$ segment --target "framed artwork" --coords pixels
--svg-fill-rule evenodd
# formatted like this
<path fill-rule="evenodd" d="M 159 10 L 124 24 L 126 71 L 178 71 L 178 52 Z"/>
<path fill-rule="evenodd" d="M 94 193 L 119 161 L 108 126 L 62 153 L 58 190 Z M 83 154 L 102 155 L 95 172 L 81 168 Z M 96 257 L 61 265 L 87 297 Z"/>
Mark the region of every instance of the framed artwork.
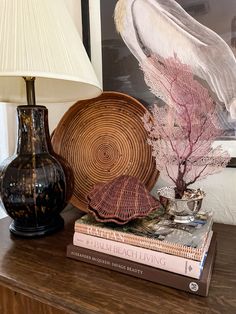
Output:
<path fill-rule="evenodd" d="M 153 103 L 159 101 L 149 90 L 144 81 L 143 73 L 139 67 L 139 63 L 124 42 L 116 30 L 114 20 L 114 9 L 118 0 L 81 0 L 82 11 L 83 35 L 84 44 L 94 66 L 98 76 L 102 81 L 104 90 L 113 91 L 119 91 L 135 97 L 147 107 L 151 107 Z M 236 57 L 236 0 L 177 0 L 184 10 L 200 23 L 216 33 L 226 42 Z M 224 137 L 220 138 L 215 142 L 220 143 L 224 148 L 228 150 L 232 158 L 228 166 L 231 167 L 236 167 L 236 120 L 232 119 L 224 106 L 219 107 L 218 115 L 220 122 L 220 127 L 224 129 Z M 155 32 L 155 26 L 152 31 Z"/>

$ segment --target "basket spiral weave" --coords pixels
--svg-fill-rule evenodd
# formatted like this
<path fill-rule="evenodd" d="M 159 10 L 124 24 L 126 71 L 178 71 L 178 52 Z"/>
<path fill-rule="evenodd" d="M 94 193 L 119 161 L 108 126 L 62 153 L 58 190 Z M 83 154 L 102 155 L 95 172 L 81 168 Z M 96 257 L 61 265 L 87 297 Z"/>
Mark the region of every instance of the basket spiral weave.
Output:
<path fill-rule="evenodd" d="M 155 162 L 152 156 L 151 148 L 147 143 L 147 133 L 143 125 L 141 119 L 147 110 L 142 104 L 135 99 L 125 94 L 114 92 L 104 92 L 101 96 L 89 100 L 79 101 L 68 110 L 59 123 L 52 137 L 52 142 L 55 152 L 67 160 L 74 172 L 74 191 L 71 200 L 72 205 L 81 209 L 87 211 L 87 203 L 86 196 L 94 185 L 99 182 L 107 182 L 121 175 L 130 175 L 139 178 L 146 186 L 150 190 L 154 185 L 159 174 L 155 166 Z"/>

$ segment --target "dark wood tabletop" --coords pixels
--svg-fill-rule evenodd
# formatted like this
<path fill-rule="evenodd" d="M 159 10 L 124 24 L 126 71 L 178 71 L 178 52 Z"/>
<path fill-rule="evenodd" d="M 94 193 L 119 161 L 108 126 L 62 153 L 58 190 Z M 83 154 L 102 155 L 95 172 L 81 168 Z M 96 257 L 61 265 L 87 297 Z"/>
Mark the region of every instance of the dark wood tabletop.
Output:
<path fill-rule="evenodd" d="M 236 226 L 214 224 L 214 229 L 217 233 L 218 248 L 217 255 L 208 297 L 197 296 L 126 275 L 74 260 L 66 258 L 66 247 L 72 240 L 74 222 L 81 214 L 77 209 L 70 209 L 63 213 L 65 224 L 64 230 L 47 237 L 36 239 L 26 239 L 16 238 L 10 235 L 8 228 L 11 219 L 7 218 L 0 220 L 0 285 L 10 289 L 45 304 L 50 305 L 64 313 L 124 313 L 135 314 L 158 313 L 162 314 L 169 313 L 179 314 L 184 313 L 198 314 L 203 313 L 236 314 Z M 24 314 L 29 314 L 25 310 Z"/>

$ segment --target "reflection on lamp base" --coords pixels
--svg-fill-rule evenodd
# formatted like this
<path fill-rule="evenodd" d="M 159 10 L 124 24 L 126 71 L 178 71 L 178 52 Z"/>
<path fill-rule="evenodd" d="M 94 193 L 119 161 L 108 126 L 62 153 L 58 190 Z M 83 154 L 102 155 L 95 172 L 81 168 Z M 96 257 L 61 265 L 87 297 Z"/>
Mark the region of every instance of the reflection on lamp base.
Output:
<path fill-rule="evenodd" d="M 31 227 L 23 226 L 21 222 L 19 225 L 16 221 L 13 220 L 9 227 L 9 230 L 15 235 L 23 237 L 38 237 L 50 234 L 64 227 L 64 221 L 60 215 L 58 214 L 59 215 L 53 217 L 50 223 L 46 224 L 47 225 Z"/>

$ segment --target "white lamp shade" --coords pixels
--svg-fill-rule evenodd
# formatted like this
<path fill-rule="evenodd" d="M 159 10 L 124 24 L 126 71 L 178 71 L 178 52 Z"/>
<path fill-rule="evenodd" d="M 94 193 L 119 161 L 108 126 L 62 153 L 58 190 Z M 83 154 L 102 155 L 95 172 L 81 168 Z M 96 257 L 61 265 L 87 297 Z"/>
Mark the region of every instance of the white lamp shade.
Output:
<path fill-rule="evenodd" d="M 95 97 L 101 93 L 101 88 L 85 50 L 77 30 L 63 0 L 0 0 L 0 101 L 7 102 L 26 103 L 25 81 L 21 77 L 36 77 L 36 96 L 37 102 L 45 103 L 54 102 L 66 102 Z"/>

